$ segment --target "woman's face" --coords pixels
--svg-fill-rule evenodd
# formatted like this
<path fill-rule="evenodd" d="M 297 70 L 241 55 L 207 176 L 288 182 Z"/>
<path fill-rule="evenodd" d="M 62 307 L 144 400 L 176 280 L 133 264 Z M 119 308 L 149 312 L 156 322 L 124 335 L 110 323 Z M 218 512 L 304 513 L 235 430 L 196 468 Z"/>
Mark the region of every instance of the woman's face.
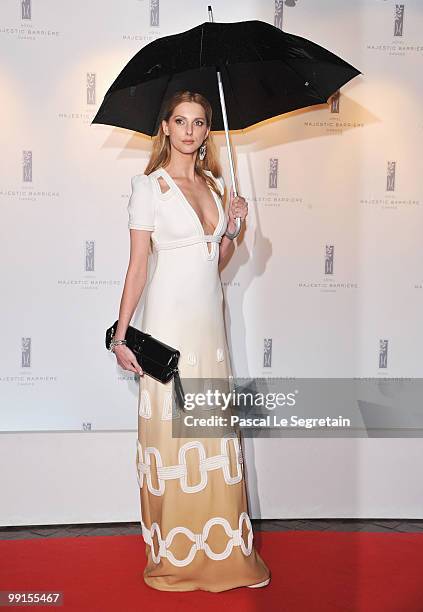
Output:
<path fill-rule="evenodd" d="M 209 130 L 207 126 L 205 112 L 201 104 L 194 102 L 180 102 L 175 108 L 168 122 L 163 121 L 162 124 L 165 134 L 169 135 L 171 145 L 182 153 L 190 154 L 195 153 L 202 144 L 209 134 Z"/>

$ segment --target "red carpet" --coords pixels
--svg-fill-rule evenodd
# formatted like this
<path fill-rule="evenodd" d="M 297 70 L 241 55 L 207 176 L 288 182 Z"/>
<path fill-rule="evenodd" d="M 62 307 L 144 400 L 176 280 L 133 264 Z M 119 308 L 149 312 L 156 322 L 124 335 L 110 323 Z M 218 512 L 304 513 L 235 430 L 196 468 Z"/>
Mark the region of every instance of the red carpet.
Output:
<path fill-rule="evenodd" d="M 149 612 L 202 611 L 239 610 L 243 612 L 261 611 L 315 612 L 423 612 L 423 534 L 375 533 L 358 533 L 300 531 L 296 532 L 255 532 L 255 545 L 272 571 L 272 584 L 262 589 L 240 588 L 221 593 L 196 592 L 182 593 L 159 592 L 146 586 L 142 578 L 145 557 L 142 536 L 110 536 L 0 541 L 0 590 L 64 591 L 64 605 L 58 608 L 68 611 L 132 612 L 145 610 Z M 35 610 L 48 610 L 47 606 L 37 606 Z"/>

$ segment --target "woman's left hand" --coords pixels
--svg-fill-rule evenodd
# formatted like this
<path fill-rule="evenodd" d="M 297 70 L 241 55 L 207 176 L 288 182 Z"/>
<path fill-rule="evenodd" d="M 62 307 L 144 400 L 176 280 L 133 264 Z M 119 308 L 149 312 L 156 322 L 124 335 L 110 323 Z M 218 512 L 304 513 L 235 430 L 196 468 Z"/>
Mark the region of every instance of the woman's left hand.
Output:
<path fill-rule="evenodd" d="M 229 219 L 235 226 L 235 218 L 238 217 L 243 221 L 246 217 L 248 213 L 248 204 L 243 196 L 234 196 L 233 188 L 231 185 L 230 192 L 230 205 L 228 213 Z"/>

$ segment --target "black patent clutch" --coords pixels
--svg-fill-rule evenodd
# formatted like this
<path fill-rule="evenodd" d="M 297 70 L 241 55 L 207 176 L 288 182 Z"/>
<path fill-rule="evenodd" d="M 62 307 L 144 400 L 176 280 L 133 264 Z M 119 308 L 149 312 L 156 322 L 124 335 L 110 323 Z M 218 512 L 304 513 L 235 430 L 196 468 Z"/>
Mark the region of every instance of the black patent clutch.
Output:
<path fill-rule="evenodd" d="M 180 355 L 180 351 L 164 343 L 145 332 L 143 332 L 129 325 L 125 334 L 126 345 L 134 354 L 144 373 L 150 376 L 161 383 L 168 383 L 173 377 L 174 381 L 174 398 L 179 409 L 184 410 L 184 399 L 183 390 L 179 374 L 178 362 Z M 106 330 L 106 336 L 105 341 L 107 350 L 110 350 L 110 344 L 118 324 L 117 320 L 113 325 Z"/>

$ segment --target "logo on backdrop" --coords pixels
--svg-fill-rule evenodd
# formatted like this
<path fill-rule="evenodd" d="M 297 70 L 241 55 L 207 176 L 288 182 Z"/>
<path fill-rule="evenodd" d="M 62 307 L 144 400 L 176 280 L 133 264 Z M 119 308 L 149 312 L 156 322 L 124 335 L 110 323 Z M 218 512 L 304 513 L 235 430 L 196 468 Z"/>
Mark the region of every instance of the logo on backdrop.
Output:
<path fill-rule="evenodd" d="M 30 20 L 31 18 L 31 0 L 21 0 L 21 17 L 24 21 L 24 19 Z"/>
<path fill-rule="evenodd" d="M 13 383 L 17 386 L 34 386 L 44 382 L 57 382 L 57 376 L 49 375 L 43 375 L 38 372 L 36 373 L 31 373 L 30 369 L 33 369 L 32 360 L 32 337 L 21 337 L 20 341 L 20 368 L 22 369 L 20 373 L 15 370 L 11 372 L 13 373 L 0 375 L 0 384 Z M 17 367 L 19 363 L 18 359 L 16 365 Z"/>
<path fill-rule="evenodd" d="M 334 245 L 326 245 L 325 260 L 325 261 L 324 265 L 325 275 L 332 274 L 333 274 L 334 256 Z"/>
<path fill-rule="evenodd" d="M 395 174 L 396 162 L 394 161 L 388 161 L 387 166 L 387 179 L 386 190 L 389 191 L 394 191 L 395 189 Z"/>
<path fill-rule="evenodd" d="M 32 151 L 30 150 L 24 150 L 23 153 L 23 174 L 22 178 L 23 182 L 32 182 Z"/>
<path fill-rule="evenodd" d="M 266 171 L 262 173 L 266 181 L 263 185 L 259 185 L 258 189 L 259 195 L 256 191 L 253 193 L 243 193 L 244 197 L 253 205 L 267 207 L 280 207 L 281 205 L 298 207 L 301 205 L 307 208 L 312 208 L 311 204 L 304 202 L 303 197 L 293 194 L 281 193 L 281 172 L 283 167 L 279 163 L 279 158 L 273 157 L 268 159 Z"/>
<path fill-rule="evenodd" d="M 85 243 L 85 271 L 94 271 L 94 247 L 95 245 L 94 240 L 86 240 Z"/>
<path fill-rule="evenodd" d="M 298 0 L 275 0 L 274 7 L 274 26 L 282 30 L 283 28 L 283 9 L 284 5 L 288 7 L 296 7 Z"/>
<path fill-rule="evenodd" d="M 272 367 L 272 338 L 266 338 L 264 339 L 263 360 L 263 367 Z"/>
<path fill-rule="evenodd" d="M 94 73 L 87 73 L 86 78 L 86 96 L 87 104 L 95 104 L 96 102 L 96 74 Z"/>
<path fill-rule="evenodd" d="M 341 100 L 343 99 L 339 90 L 338 90 L 328 99 L 328 106 L 330 117 L 326 119 L 320 118 L 323 111 L 314 111 L 319 113 L 319 119 L 314 121 L 310 120 L 305 120 L 303 125 L 307 128 L 318 128 L 322 132 L 339 134 L 341 135 L 344 129 L 350 130 L 356 128 L 364 127 L 364 123 L 354 119 L 352 117 L 343 107 Z"/>
<path fill-rule="evenodd" d="M 361 198 L 359 203 L 369 206 L 392 210 L 407 208 L 411 209 L 421 206 L 422 203 L 419 199 L 407 198 L 405 193 L 395 195 L 396 191 L 397 167 L 397 162 L 392 160 L 387 160 L 386 164 L 386 175 L 384 181 L 385 195 L 381 193 L 379 197 L 371 198 Z"/>
<path fill-rule="evenodd" d="M 334 244 L 326 244 L 324 248 L 324 275 L 322 280 L 301 281 L 297 284 L 299 288 L 317 290 L 328 293 L 336 293 L 337 291 L 342 289 L 347 290 L 358 289 L 359 287 L 358 283 L 351 280 L 338 280 L 335 278 L 334 265 Z"/>
<path fill-rule="evenodd" d="M 330 102 L 330 113 L 334 113 L 339 114 L 340 93 L 339 89 L 338 91 L 334 93 L 331 97 Z"/>
<path fill-rule="evenodd" d="M 367 42 L 366 47 L 368 51 L 382 53 L 388 56 L 408 56 L 423 53 L 423 45 L 418 41 L 414 41 L 409 37 L 406 38 L 407 34 L 404 30 L 405 4 L 395 4 L 394 6 L 390 5 L 381 6 L 379 11 L 383 11 L 383 21 L 388 23 L 386 31 L 386 38 L 381 41 L 371 41 Z M 385 15 L 388 11 L 392 11 L 392 20 L 385 19 Z"/>
<path fill-rule="evenodd" d="M 404 13 L 404 4 L 397 4 L 395 5 L 394 28 L 394 36 L 403 36 Z"/>
<path fill-rule="evenodd" d="M 21 352 L 21 367 L 30 367 L 31 365 L 31 338 L 29 337 L 22 337 Z"/>
<path fill-rule="evenodd" d="M 159 0 L 150 0 L 150 26 L 153 27 L 159 27 Z"/>
<path fill-rule="evenodd" d="M 380 339 L 379 342 L 379 368 L 387 368 L 388 345 L 388 340 L 386 339 Z"/>
<path fill-rule="evenodd" d="M 81 107 L 73 110 L 65 111 L 58 111 L 58 119 L 66 119 L 72 121 L 79 121 L 83 124 L 90 126 L 92 120 L 97 112 L 97 108 L 93 108 L 96 104 L 97 95 L 96 94 L 96 72 L 88 72 L 81 76 Z M 85 110 L 83 106 L 83 100 L 87 106 Z"/>
<path fill-rule="evenodd" d="M 33 150 L 22 150 L 22 156 L 18 163 L 15 164 L 16 173 L 8 173 L 8 178 L 12 176 L 12 180 L 16 179 L 18 186 L 14 185 L 4 185 L 0 184 L 0 198 L 4 197 L 10 202 L 18 200 L 35 202 L 41 199 L 60 198 L 60 192 L 54 191 L 47 186 L 34 185 L 33 182 L 34 175 L 33 170 Z"/>
<path fill-rule="evenodd" d="M 281 0 L 275 0 L 274 13 L 274 25 L 278 28 L 282 30 L 283 28 L 283 1 Z"/>
<path fill-rule="evenodd" d="M 270 189 L 276 189 L 278 185 L 278 161 L 280 161 L 276 158 L 271 158 L 269 161 L 269 181 L 268 185 Z"/>
<path fill-rule="evenodd" d="M 137 9 L 142 11 L 143 15 L 134 14 L 134 18 L 132 21 L 136 24 L 140 23 L 141 27 L 136 29 L 138 33 L 141 28 L 142 34 L 123 33 L 121 37 L 125 40 L 132 40 L 147 44 L 153 40 L 161 36 L 161 33 L 159 29 L 160 23 L 160 4 L 159 0 L 150 0 L 146 7 L 144 4 L 138 9 L 140 2 L 136 2 Z M 146 12 L 148 9 L 148 16 Z M 150 32 L 148 29 L 150 27 Z"/>
<path fill-rule="evenodd" d="M 58 279 L 57 281 L 58 285 L 66 287 L 76 287 L 84 289 L 90 289 L 113 288 L 121 285 L 121 281 L 114 279 L 104 279 L 98 278 L 95 272 L 95 240 L 91 239 L 87 239 L 83 241 L 82 251 L 83 257 L 82 273 L 81 276 L 76 278 Z"/>
<path fill-rule="evenodd" d="M 32 23 L 32 0 L 15 0 L 16 4 L 16 20 L 10 24 L 4 23 L 4 17 L 2 23 L 0 30 L 0 35 L 13 37 L 19 40 L 34 40 L 42 38 L 56 38 L 60 35 L 60 31 L 55 31 L 50 29 L 38 21 L 35 27 Z M 48 10 L 41 6 L 43 4 L 41 1 L 37 7 L 38 16 L 42 15 L 43 10 L 47 13 Z"/>

